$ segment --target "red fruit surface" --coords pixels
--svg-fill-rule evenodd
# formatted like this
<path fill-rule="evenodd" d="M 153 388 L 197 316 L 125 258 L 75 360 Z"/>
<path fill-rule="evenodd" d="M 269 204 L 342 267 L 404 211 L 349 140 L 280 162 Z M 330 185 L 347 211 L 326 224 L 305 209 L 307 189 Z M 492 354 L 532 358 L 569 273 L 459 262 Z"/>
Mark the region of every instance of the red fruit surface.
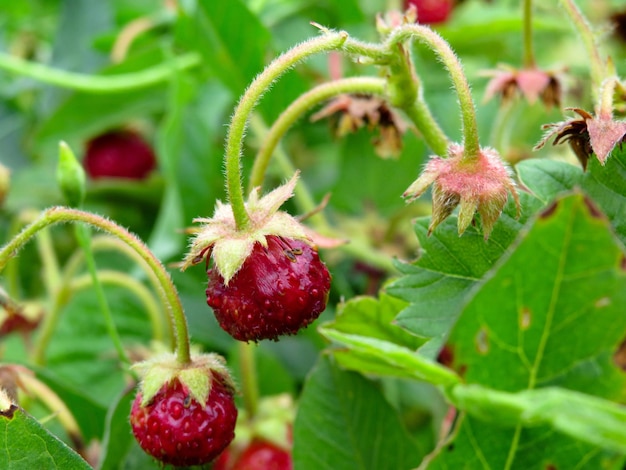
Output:
<path fill-rule="evenodd" d="M 290 452 L 266 441 L 255 439 L 238 455 L 232 455 L 228 449 L 216 460 L 213 466 L 213 470 L 292 470 L 293 466 L 292 457 Z"/>
<path fill-rule="evenodd" d="M 267 236 L 267 248 L 256 242 L 252 252 L 226 287 L 219 272 L 214 268 L 208 271 L 207 303 L 212 308 L 221 327 L 237 340 L 244 341 L 256 341 L 264 339 L 276 339 L 279 335 L 294 334 L 317 318 L 326 307 L 331 277 L 325 265 L 320 259 L 316 250 L 304 241 L 283 238 L 275 236 Z"/>
<path fill-rule="evenodd" d="M 418 18 L 417 22 L 420 24 L 437 24 L 446 22 L 451 14 L 454 4 L 454 0 L 405 0 L 404 4 L 405 10 L 411 5 L 416 6 Z"/>
<path fill-rule="evenodd" d="M 177 379 L 163 386 L 146 407 L 141 406 L 142 397 L 140 392 L 133 402 L 130 419 L 133 433 L 143 450 L 161 462 L 179 466 L 200 465 L 214 460 L 233 440 L 237 414 L 232 391 L 218 379 L 214 379 L 206 406 L 202 407 L 196 400 L 192 399 L 185 387 Z"/>
<path fill-rule="evenodd" d="M 114 130 L 106 133 L 92 139 L 87 143 L 85 157 L 83 163 L 87 174 L 91 179 L 106 178 L 122 178 L 138 180 L 143 179 L 156 167 L 156 161 L 154 153 L 150 145 L 136 132 L 127 130 Z"/>

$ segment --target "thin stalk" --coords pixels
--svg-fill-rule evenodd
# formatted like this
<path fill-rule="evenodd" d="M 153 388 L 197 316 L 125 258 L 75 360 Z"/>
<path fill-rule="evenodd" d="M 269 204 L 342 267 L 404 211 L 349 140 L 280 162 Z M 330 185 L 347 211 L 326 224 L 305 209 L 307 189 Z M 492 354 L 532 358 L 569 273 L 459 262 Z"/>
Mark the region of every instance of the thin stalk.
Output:
<path fill-rule="evenodd" d="M 347 33 L 341 32 L 339 33 L 329 33 L 304 42 L 278 57 L 264 69 L 262 73 L 257 76 L 247 89 L 237 105 L 231 120 L 226 141 L 225 165 L 226 175 L 226 189 L 237 228 L 241 230 L 245 229 L 249 223 L 249 217 L 245 208 L 241 176 L 240 160 L 244 134 L 247 126 L 248 117 L 263 94 L 276 79 L 299 62 L 312 55 L 323 52 L 337 49 L 347 40 Z"/>
<path fill-rule="evenodd" d="M 241 374 L 241 387 L 243 395 L 244 406 L 248 415 L 247 417 L 250 421 L 256 414 L 258 409 L 259 393 L 258 382 L 255 359 L 256 344 L 240 342 L 238 346 Z"/>
<path fill-rule="evenodd" d="M 42 212 L 39 218 L 25 228 L 0 250 L 0 270 L 2 270 L 8 261 L 17 254 L 20 249 L 35 235 L 43 228 L 58 223 L 81 222 L 98 228 L 122 240 L 137 252 L 150 267 L 158 278 L 160 287 L 163 291 L 168 301 L 169 307 L 168 311 L 175 326 L 177 360 L 182 364 L 188 364 L 190 360 L 189 336 L 186 320 L 180 299 L 171 278 L 163 265 L 140 239 L 112 221 L 91 213 L 63 207 L 53 207 Z"/>
<path fill-rule="evenodd" d="M 101 283 L 113 285 L 123 288 L 134 294 L 143 305 L 150 321 L 152 329 L 152 338 L 159 342 L 163 340 L 164 334 L 159 307 L 150 290 L 143 284 L 133 277 L 122 272 L 111 270 L 97 270 L 97 277 Z M 90 274 L 74 278 L 70 286 L 70 291 L 74 292 L 88 288 L 92 286 L 93 282 Z"/>
<path fill-rule="evenodd" d="M 129 367 L 131 362 L 124 348 L 121 338 L 117 329 L 105 294 L 99 279 L 95 259 L 91 247 L 91 235 L 88 228 L 84 226 L 75 226 L 75 232 L 78 242 L 84 253 L 87 267 L 96 296 L 99 307 L 104 319 L 106 329 L 113 343 L 120 360 L 125 366 Z"/>
<path fill-rule="evenodd" d="M 387 41 L 387 46 L 390 50 L 406 40 L 415 38 L 429 46 L 441 60 L 448 71 L 458 97 L 461 112 L 464 150 L 463 159 L 469 162 L 476 159 L 480 149 L 476 118 L 476 112 L 469 85 L 460 62 L 448 43 L 437 33 L 428 27 L 417 24 L 407 24 L 396 29 L 389 37 Z"/>
<path fill-rule="evenodd" d="M 269 162 L 278 144 L 285 134 L 302 115 L 315 106 L 335 96 L 346 93 L 363 93 L 384 96 L 387 82 L 383 79 L 368 77 L 356 77 L 336 80 L 319 85 L 302 95 L 292 103 L 279 117 L 264 136 L 261 146 L 255 158 L 249 181 L 249 190 L 262 185 Z"/>
<path fill-rule="evenodd" d="M 523 0 L 523 59 L 524 67 L 529 69 L 531 68 L 535 68 L 536 64 L 534 54 L 532 32 L 532 0 Z"/>
<path fill-rule="evenodd" d="M 20 75 L 32 78 L 44 83 L 74 90 L 97 94 L 106 94 L 132 91 L 160 83 L 165 81 L 178 72 L 198 66 L 201 62 L 201 56 L 197 53 L 188 53 L 141 71 L 116 75 L 88 75 L 60 70 L 41 64 L 28 61 L 0 52 L 0 68 Z"/>
<path fill-rule="evenodd" d="M 606 76 L 605 62 L 602 58 L 593 32 L 591 26 L 578 7 L 573 0 L 560 0 L 561 6 L 565 9 L 578 32 L 586 49 L 590 64 L 590 70 L 592 81 L 592 90 L 595 94 L 599 89 Z"/>
<path fill-rule="evenodd" d="M 420 96 L 413 102 L 401 108 L 416 126 L 426 143 L 436 155 L 446 156 L 449 144 L 449 140 L 437 123 L 429 108 Z"/>
<path fill-rule="evenodd" d="M 37 247 L 40 259 L 41 259 L 43 270 L 43 282 L 49 296 L 52 296 L 58 287 L 60 280 L 60 274 L 59 263 L 54 250 L 52 240 L 48 230 L 42 230 L 37 240 Z"/>

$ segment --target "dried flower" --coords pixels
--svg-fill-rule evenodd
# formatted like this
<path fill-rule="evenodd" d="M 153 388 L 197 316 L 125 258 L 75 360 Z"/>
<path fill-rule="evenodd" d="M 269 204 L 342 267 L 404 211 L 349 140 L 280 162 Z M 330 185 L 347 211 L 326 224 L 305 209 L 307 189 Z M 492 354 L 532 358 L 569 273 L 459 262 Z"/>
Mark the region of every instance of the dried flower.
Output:
<path fill-rule="evenodd" d="M 518 69 L 508 66 L 502 65 L 496 70 L 492 70 L 483 72 L 483 76 L 492 77 L 486 88 L 485 97 L 485 101 L 491 100 L 497 93 L 501 95 L 503 100 L 506 101 L 513 99 L 519 92 L 530 104 L 534 104 L 539 98 L 549 109 L 553 106 L 560 107 L 562 91 L 561 81 L 555 72 L 551 71 L 546 71 L 533 67 Z"/>
<path fill-rule="evenodd" d="M 338 137 L 342 137 L 349 133 L 355 132 L 362 127 L 367 127 L 370 131 L 377 127 L 380 133 L 373 141 L 376 153 L 382 158 L 388 158 L 398 156 L 402 149 L 402 136 L 409 127 L 392 108 L 381 98 L 369 95 L 357 94 L 343 94 L 338 96 L 311 117 L 311 121 L 316 121 L 336 114 L 335 133 Z"/>
<path fill-rule="evenodd" d="M 603 115 L 595 116 L 580 108 L 566 108 L 578 114 L 581 118 L 574 118 L 557 123 L 546 124 L 542 127 L 548 130 L 539 143 L 535 146 L 535 150 L 542 148 L 548 140 L 554 136 L 553 146 L 567 141 L 585 170 L 589 157 L 594 153 L 602 165 L 604 165 L 610 153 L 617 145 L 622 143 L 626 135 L 626 121 L 618 121 Z"/>
<path fill-rule="evenodd" d="M 519 199 L 509 171 L 495 150 L 490 148 L 482 148 L 475 159 L 469 160 L 464 158 L 462 145 L 452 144 L 448 149 L 448 158 L 432 156 L 421 175 L 406 191 L 403 195 L 409 202 L 421 196 L 432 183 L 433 189 L 433 204 L 432 217 L 428 232 L 429 236 L 436 227 L 452 213 L 456 206 L 460 206 L 458 221 L 458 232 L 461 236 L 472 221 L 476 212 L 480 214 L 485 239 L 488 238 L 507 201 L 509 191 L 515 200 L 519 216 L 520 208 Z"/>

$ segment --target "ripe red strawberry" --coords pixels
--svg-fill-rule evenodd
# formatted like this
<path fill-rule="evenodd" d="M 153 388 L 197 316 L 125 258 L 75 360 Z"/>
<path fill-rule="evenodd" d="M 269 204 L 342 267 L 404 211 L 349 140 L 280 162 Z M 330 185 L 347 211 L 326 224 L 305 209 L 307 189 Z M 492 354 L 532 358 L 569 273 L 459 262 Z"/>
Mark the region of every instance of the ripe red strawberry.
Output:
<path fill-rule="evenodd" d="M 133 403 L 130 418 L 133 434 L 144 451 L 162 462 L 178 466 L 200 465 L 214 460 L 233 440 L 237 414 L 232 391 L 215 371 L 205 407 L 195 400 L 188 389 L 176 378 L 162 386 L 146 406 L 142 406 L 142 394 L 139 392 Z"/>
<path fill-rule="evenodd" d="M 405 10 L 412 5 L 417 9 L 417 22 L 420 24 L 437 24 L 446 22 L 451 14 L 454 4 L 454 0 L 405 0 L 404 4 Z"/>
<path fill-rule="evenodd" d="M 227 450 L 216 460 L 213 466 L 213 470 L 292 470 L 293 466 L 292 457 L 290 452 L 275 445 L 267 441 L 259 439 L 254 439 L 239 455 L 233 455 Z"/>
<path fill-rule="evenodd" d="M 92 139 L 87 144 L 84 165 L 86 172 L 91 179 L 106 178 L 122 178 L 138 180 L 143 179 L 156 167 L 156 161 L 154 153 L 150 145 L 144 141 L 142 137 L 134 131 L 126 130 L 113 130 L 100 135 Z"/>
<path fill-rule="evenodd" d="M 304 241 L 271 235 L 266 237 L 267 247 L 263 247 L 260 243 L 255 243 L 251 253 L 233 277 L 225 284 L 224 279 L 217 269 L 213 268 L 208 271 L 207 304 L 211 306 L 221 327 L 239 341 L 257 341 L 263 339 L 275 339 L 281 335 L 297 333 L 299 329 L 308 325 L 318 317 L 325 308 L 330 287 L 330 275 L 325 265 L 319 258 L 317 250 Z"/>

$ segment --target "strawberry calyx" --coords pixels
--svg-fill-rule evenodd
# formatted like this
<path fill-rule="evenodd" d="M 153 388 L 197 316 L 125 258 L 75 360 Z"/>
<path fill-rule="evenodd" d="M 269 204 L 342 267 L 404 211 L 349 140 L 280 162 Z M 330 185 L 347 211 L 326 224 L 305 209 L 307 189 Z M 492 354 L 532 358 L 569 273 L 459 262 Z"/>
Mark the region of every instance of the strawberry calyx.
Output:
<path fill-rule="evenodd" d="M 231 206 L 218 201 L 212 218 L 196 218 L 193 222 L 202 223 L 201 227 L 191 230 L 196 233 L 191 242 L 189 251 L 182 264 L 183 270 L 192 265 L 197 264 L 208 257 L 212 258 L 215 267 L 224 280 L 226 286 L 252 252 L 255 243 L 260 243 L 263 247 L 267 247 L 267 237 L 272 235 L 286 238 L 297 239 L 312 243 L 305 230 L 304 226 L 288 213 L 278 210 L 283 203 L 292 196 L 299 175 L 297 172 L 287 183 L 275 189 L 263 197 L 259 196 L 260 188 L 254 188 L 244 206 L 251 222 L 243 229 L 237 228 Z"/>
<path fill-rule="evenodd" d="M 234 390 L 235 386 L 223 357 L 214 353 L 193 355 L 189 364 L 181 364 L 173 353 L 165 353 L 132 365 L 133 369 L 137 371 L 142 380 L 139 389 L 142 397 L 141 406 L 147 406 L 163 386 L 177 380 L 187 389 L 191 397 L 199 403 L 202 407 L 206 406 L 214 379 L 219 379 L 227 388 Z"/>

